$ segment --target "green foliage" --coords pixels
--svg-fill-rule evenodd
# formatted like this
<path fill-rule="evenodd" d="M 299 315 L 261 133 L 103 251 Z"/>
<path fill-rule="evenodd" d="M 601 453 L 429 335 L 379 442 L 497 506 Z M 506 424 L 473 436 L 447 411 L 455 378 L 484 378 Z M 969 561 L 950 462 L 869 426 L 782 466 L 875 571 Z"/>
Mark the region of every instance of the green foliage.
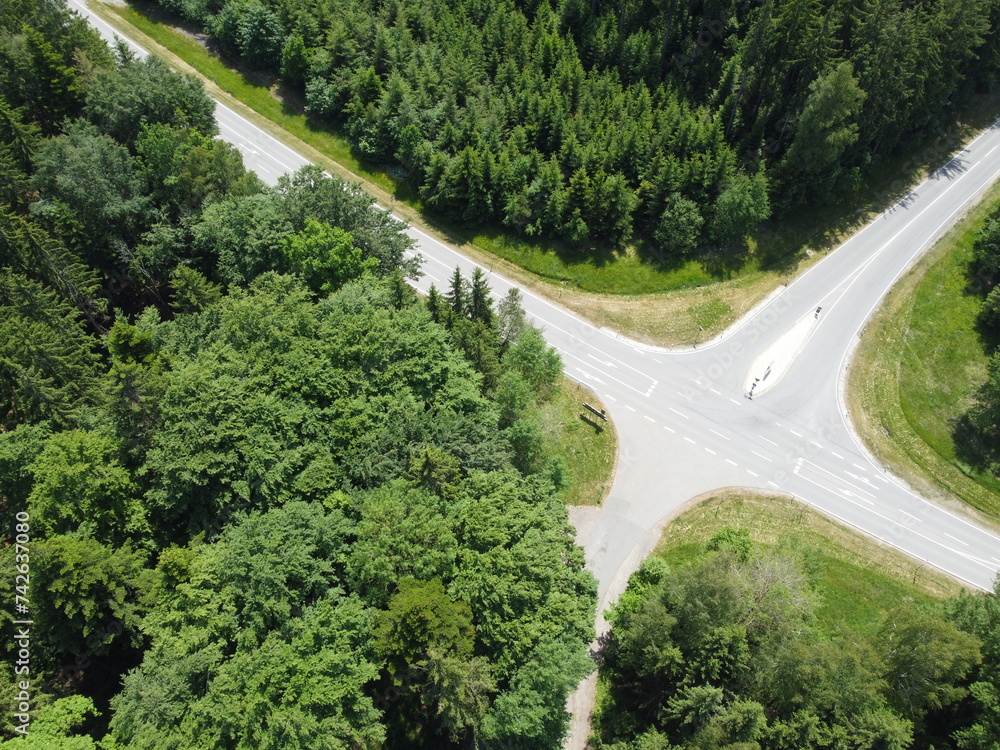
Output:
<path fill-rule="evenodd" d="M 326 176 L 320 167 L 311 164 L 290 175 L 279 177 L 278 192 L 281 197 L 283 209 L 294 228 L 299 231 L 305 227 L 307 217 L 341 229 L 351 235 L 355 246 L 361 249 L 364 257 L 378 259 L 379 275 L 387 276 L 400 269 L 408 275 L 417 272 L 417 261 L 404 259 L 404 254 L 415 242 L 402 232 L 404 225 L 390 216 L 389 212 L 375 207 L 373 198 L 354 185 L 349 185 L 339 178 Z"/>
<path fill-rule="evenodd" d="M 4 67 L 8 72 L 3 81 L 3 93 L 16 106 L 27 105 L 34 121 L 38 123 L 44 133 L 50 135 L 56 132 L 64 119 L 76 115 L 81 108 L 82 100 L 79 76 L 71 63 L 70 56 L 55 48 L 45 33 L 24 23 L 20 29 L 7 28 L 17 36 L 6 38 L 0 46 L 0 56 L 4 61 Z"/>
<path fill-rule="evenodd" d="M 9 271 L 0 271 L 0 423 L 9 428 L 21 423 L 50 420 L 59 425 L 72 424 L 80 408 L 95 399 L 94 380 L 97 364 L 92 342 L 86 335 L 74 309 L 41 284 Z"/>
<path fill-rule="evenodd" d="M 797 750 L 827 748 L 989 747 L 975 744 L 993 720 L 990 680 L 995 670 L 995 596 L 964 593 L 933 611 L 909 602 L 883 615 L 881 627 L 867 636 L 858 631 L 823 632 L 812 619 L 817 601 L 791 552 L 756 551 L 746 530 L 726 527 L 713 536 L 702 553 L 676 569 L 653 556 L 643 563 L 608 618 L 613 627 L 602 668 L 609 694 L 599 718 L 599 748 L 682 747 L 712 749 Z"/>
<path fill-rule="evenodd" d="M 33 718 L 27 736 L 20 736 L 4 741 L 0 741 L 0 750 L 97 750 L 98 746 L 91 737 L 76 733 L 76 728 L 86 723 L 90 717 L 97 714 L 91 699 L 78 695 L 72 695 L 59 699 L 48 705 Z"/>
<path fill-rule="evenodd" d="M 74 534 L 93 538 L 106 544 L 121 545 L 125 540 L 143 538 L 147 528 L 143 509 L 138 500 L 138 492 L 129 473 L 117 460 L 119 447 L 114 440 L 99 434 L 78 430 L 70 430 L 52 435 L 29 467 L 35 480 L 27 502 L 34 524 L 45 536 L 56 534 Z"/>
<path fill-rule="evenodd" d="M 742 244 L 754 226 L 764 220 L 770 214 L 770 208 L 765 178 L 761 173 L 752 176 L 740 175 L 729 181 L 719 196 L 710 224 L 710 230 L 714 239 L 722 245 L 733 246 Z"/>
<path fill-rule="evenodd" d="M 537 470 L 543 456 L 544 444 L 540 428 L 532 419 L 522 417 L 513 422 L 505 432 L 511 447 L 513 464 L 524 474 L 532 473 Z"/>
<path fill-rule="evenodd" d="M 199 131 L 187 127 L 161 123 L 143 124 L 134 145 L 138 158 L 138 172 L 148 193 L 169 223 L 200 212 L 204 204 L 216 197 L 252 195 L 261 191 L 262 186 L 258 178 L 244 169 L 240 153 L 232 144 L 208 137 Z M 162 272 L 170 267 L 168 261 L 155 258 L 144 258 L 146 265 Z"/>
<path fill-rule="evenodd" d="M 522 296 L 518 287 L 512 287 L 499 303 L 497 309 L 497 332 L 501 342 L 501 346 L 505 348 L 518 339 L 527 326 L 526 316 L 522 306 Z"/>
<path fill-rule="evenodd" d="M 803 110 L 798 120 L 794 139 L 779 167 L 789 175 L 788 181 L 793 184 L 795 176 L 809 181 L 811 186 L 828 196 L 838 185 L 838 179 L 844 154 L 857 141 L 859 134 L 856 120 L 867 94 L 858 87 L 851 63 L 843 62 L 827 74 L 816 79 L 810 86 Z"/>
<path fill-rule="evenodd" d="M 1000 330 L 1000 287 L 994 287 L 983 300 L 979 313 L 977 317 L 977 322 L 987 330 L 992 331 Z"/>
<path fill-rule="evenodd" d="M 114 700 L 113 736 L 134 748 L 241 747 L 251 741 L 258 747 L 314 746 L 322 739 L 357 747 L 377 747 L 383 736 L 373 704 L 361 688 L 377 675 L 370 644 L 372 613 L 336 587 L 336 566 L 344 551 L 348 527 L 341 512 L 326 513 L 315 504 L 295 503 L 266 514 L 253 514 L 242 523 L 228 528 L 217 544 L 196 548 L 194 556 L 177 570 L 181 583 L 165 590 L 143 627 L 153 644 L 141 668 L 128 676 L 123 692 Z"/>
<path fill-rule="evenodd" d="M 346 282 L 375 270 L 379 264 L 376 258 L 363 258 L 361 249 L 353 244 L 353 238 L 343 230 L 307 217 L 305 228 L 300 232 L 285 237 L 281 244 L 281 251 L 290 270 L 300 275 L 312 290 L 325 294 L 335 291 Z"/>
<path fill-rule="evenodd" d="M 529 326 L 525 328 L 504 356 L 504 365 L 518 371 L 537 392 L 541 392 L 553 385 L 562 371 L 562 362 L 558 352 L 547 344 L 537 328 Z"/>
<path fill-rule="evenodd" d="M 962 711 L 957 714 L 963 717 L 962 725 L 954 734 L 956 746 L 962 750 L 997 750 L 1000 744 L 1000 649 L 1000 588 L 996 585 L 992 596 L 981 596 L 965 593 L 946 603 L 946 617 L 964 632 L 978 638 L 982 644 L 982 662 L 974 668 Z"/>
<path fill-rule="evenodd" d="M 355 747 L 375 750 L 385 738 L 371 699 L 364 694 L 364 685 L 376 676 L 376 667 L 370 659 L 369 633 L 372 615 L 357 602 L 334 591 L 308 607 L 302 616 L 269 633 L 258 646 L 243 644 L 230 656 L 223 657 L 213 645 L 185 638 L 196 634 L 186 630 L 162 638 L 141 669 L 128 675 L 123 692 L 113 702 L 112 736 L 129 747 L 162 750 L 170 748 L 236 748 L 249 746 L 273 749 L 288 747 Z"/>
<path fill-rule="evenodd" d="M 192 77 L 172 71 L 160 58 L 150 56 L 143 59 L 125 59 L 114 69 L 99 73 L 89 88 L 84 115 L 105 133 L 121 143 L 128 145 L 134 143 L 143 127 L 160 123 L 195 129 L 208 137 L 218 133 L 214 118 L 214 103 L 204 91 L 201 83 Z"/>
<path fill-rule="evenodd" d="M 616 705 L 633 713 L 637 734 L 647 728 L 663 732 L 668 739 L 696 748 L 719 748 L 735 746 L 786 747 L 782 738 L 802 733 L 791 727 L 801 721 L 800 711 L 811 714 L 822 735 L 857 719 L 842 687 L 831 681 L 822 684 L 835 689 L 831 696 L 816 688 L 836 666 L 817 660 L 805 667 L 810 645 L 820 643 L 811 626 L 812 601 L 804 579 L 790 560 L 753 552 L 745 533 L 729 528 L 712 539 L 712 551 L 680 570 L 668 570 L 661 564 L 646 563 L 635 576 L 612 615 L 613 628 L 606 665 Z M 868 710 L 872 697 L 869 691 L 857 711 Z M 820 746 L 800 739 L 799 748 Z M 827 706 L 839 708 L 839 713 L 827 713 Z"/>
<path fill-rule="evenodd" d="M 31 185 L 41 193 L 41 200 L 33 204 L 34 212 L 60 227 L 60 222 L 79 225 L 81 237 L 77 240 L 64 229 L 60 232 L 69 246 L 78 245 L 90 263 L 109 268 L 117 259 L 118 244 L 133 242 L 143 225 L 147 199 L 144 195 L 128 150 L 90 124 L 80 121 L 69 126 L 63 134 L 49 140 L 40 146 L 35 156 L 35 172 Z"/>
<path fill-rule="evenodd" d="M 280 61 L 284 32 L 279 17 L 262 3 L 251 0 L 243 5 L 236 32 L 236 42 L 241 54 L 250 66 L 260 68 L 273 66 Z"/>
<path fill-rule="evenodd" d="M 105 748 L 436 748 L 486 746 L 556 748 L 566 728 L 565 698 L 587 669 L 596 591 L 555 490 L 565 482 L 559 462 L 539 454 L 532 412 L 559 371 L 559 359 L 526 329 L 516 292 L 494 311 L 485 274 L 474 275 L 461 316 L 441 305 L 428 313 L 405 283 L 418 264 L 403 257 L 413 241 L 361 191 L 310 166 L 267 188 L 245 170 L 237 150 L 216 140 L 208 101 L 200 88 L 154 61 L 140 63 L 119 44 L 115 68 L 84 26 L 51 2 L 14 0 L 0 8 L 0 106 L 0 171 L 12 180 L 0 193 L 0 334 L 0 501 L 9 512 L 31 511 L 33 654 L 38 660 L 39 716 L 26 746 L 91 748 L 105 722 L 85 717 L 91 695 L 111 722 Z M 365 112 L 364 127 L 395 119 L 415 137 L 404 143 L 370 130 L 372 149 L 408 150 L 415 167 L 428 153 L 403 76 L 381 80 L 396 59 L 394 35 L 376 32 L 377 54 L 345 78 L 342 106 Z M 294 25 L 303 43 L 286 56 L 309 76 L 332 61 L 318 45 L 327 32 L 259 1 L 235 5 L 234 45 L 274 61 L 276 23 Z M 84 120 L 56 122 L 32 103 L 39 69 L 76 78 L 77 92 L 52 106 L 83 108 Z M 472 147 L 447 173 L 467 190 L 495 179 L 485 152 Z M 218 5 L 182 0 L 169 8 L 203 22 Z M 607 204 L 629 204 L 628 195 L 602 176 Z M 69 691 L 88 696 L 61 703 L 45 696 Z M 96 738 L 73 734 L 83 721 Z"/>
<path fill-rule="evenodd" d="M 748 530 L 731 527 L 726 527 L 715 534 L 706 546 L 709 551 L 727 550 L 734 554 L 740 562 L 747 563 L 754 554 L 754 545 Z"/>
<path fill-rule="evenodd" d="M 43 449 L 46 440 L 51 433 L 51 426 L 43 421 L 35 424 L 25 424 L 14 430 L 6 430 L 0 433 L 0 496 L 11 513 L 26 511 L 28 497 L 31 492 L 34 479 L 30 466 Z"/>
<path fill-rule="evenodd" d="M 105 307 L 99 299 L 99 284 L 97 274 L 61 242 L 36 224 L 12 212 L 7 211 L 0 207 L 0 249 L 10 269 L 45 284 L 66 302 L 76 307 L 86 316 L 93 326 L 97 328 L 96 318 Z"/>
<path fill-rule="evenodd" d="M 230 197 L 207 206 L 192 229 L 192 248 L 207 269 L 214 269 L 214 277 L 225 284 L 245 286 L 263 272 L 278 267 L 281 254 L 281 243 L 292 230 L 287 214 L 281 207 L 279 196 L 272 192 L 262 192 L 247 196 Z"/>
<path fill-rule="evenodd" d="M 426 660 L 430 654 L 453 656 L 470 656 L 474 645 L 474 630 L 471 620 L 471 611 L 467 603 L 451 601 L 439 579 L 424 581 L 400 578 L 396 593 L 389 599 L 387 609 L 379 613 L 374 635 L 377 650 L 382 654 L 409 664 L 415 664 Z"/>
<path fill-rule="evenodd" d="M 670 257 L 684 257 L 689 255 L 697 248 L 704 220 L 695 203 L 677 193 L 673 193 L 667 201 L 658 223 L 653 230 L 653 238 L 660 246 L 665 254 Z"/>
<path fill-rule="evenodd" d="M 40 138 L 40 129 L 36 124 L 27 120 L 27 106 L 15 108 L 10 105 L 4 97 L 0 96 L 0 140 L 10 148 L 10 156 L 14 164 L 22 170 L 30 169 L 31 158 Z"/>
<path fill-rule="evenodd" d="M 210 307 L 221 299 L 221 290 L 219 286 L 210 282 L 196 270 L 183 265 L 178 265 L 171 274 L 171 280 L 170 284 L 173 297 L 173 306 L 180 313 L 197 313 Z"/>
<path fill-rule="evenodd" d="M 140 643 L 139 628 L 144 609 L 141 603 L 146 585 L 143 570 L 145 555 L 125 545 L 117 548 L 104 545 L 93 539 L 56 535 L 35 543 L 32 548 L 31 587 L 34 627 L 40 660 L 51 668 L 60 665 L 74 657 L 85 665 L 91 658 L 108 655 L 110 647 L 119 649 Z"/>
<path fill-rule="evenodd" d="M 977 234 L 973 248 L 972 272 L 985 283 L 992 287 L 1000 277 L 1000 221 L 994 215 Z"/>
<path fill-rule="evenodd" d="M 957 685 L 980 659 L 980 642 L 976 637 L 963 632 L 943 618 L 936 616 L 916 616 L 912 613 L 895 612 L 889 614 L 880 634 L 879 645 L 886 668 L 885 677 L 890 687 L 893 702 L 907 718 L 914 719 L 930 709 L 937 709 L 954 702 L 965 695 L 965 690 Z"/>
<path fill-rule="evenodd" d="M 772 209 L 768 193 L 784 211 L 827 199 L 834 188 L 849 188 L 910 136 L 932 133 L 973 89 L 997 78 L 997 7 L 991 0 L 910 4 L 892 0 L 797 0 L 699 5 L 626 0 L 604 5 L 563 0 L 550 4 L 456 0 L 436 9 L 408 0 L 386 9 L 368 0 L 343 0 L 304 11 L 292 0 L 229 0 L 206 24 L 217 41 L 252 67 L 265 63 L 305 96 L 307 113 L 341 126 L 361 154 L 374 162 L 396 166 L 428 207 L 464 225 L 499 224 L 515 232 L 606 248 L 629 241 L 635 231 L 654 237 L 670 257 L 715 243 L 735 245 Z M 178 0 L 160 2 L 204 22 L 207 15 Z M 756 181 L 749 192 L 740 184 L 748 178 Z"/>
<path fill-rule="evenodd" d="M 352 589 L 373 606 L 385 606 L 398 582 L 404 579 L 451 579 L 454 575 L 458 550 L 456 541 L 440 499 L 427 491 L 410 487 L 398 481 L 367 493 L 360 504 L 354 542 L 346 563 L 346 575 Z M 432 539 L 434 546 L 428 546 L 427 541 Z M 392 534 L 386 534 L 386 529 L 393 529 Z"/>

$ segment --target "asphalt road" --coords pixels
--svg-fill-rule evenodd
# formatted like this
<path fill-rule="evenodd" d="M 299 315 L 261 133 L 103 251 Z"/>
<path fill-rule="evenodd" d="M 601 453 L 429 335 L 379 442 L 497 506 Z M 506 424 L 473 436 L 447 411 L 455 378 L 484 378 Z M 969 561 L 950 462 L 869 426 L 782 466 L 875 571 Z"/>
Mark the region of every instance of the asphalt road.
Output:
<path fill-rule="evenodd" d="M 659 524 L 692 497 L 718 488 L 746 486 L 789 493 L 818 509 L 978 588 L 991 588 L 1000 566 L 1000 537 L 914 494 L 872 461 L 856 439 L 845 415 L 842 390 L 845 365 L 862 327 L 894 282 L 1000 175 L 1000 126 L 983 132 L 904 199 L 716 339 L 693 349 L 667 351 L 638 344 L 593 326 L 543 298 L 525 292 L 525 309 L 564 358 L 566 374 L 596 391 L 606 404 L 621 439 L 618 470 L 609 495 L 584 545 L 589 566 L 599 580 L 603 608 L 620 592 L 632 571 L 657 542 Z M 248 165 L 270 184 L 307 161 L 224 106 L 217 107 L 221 137 L 239 146 Z M 416 286 L 445 288 L 456 264 L 469 275 L 476 265 L 439 241 L 411 227 L 426 273 Z M 111 30 L 76 0 L 69 3 L 110 39 Z M 502 297 L 512 284 L 486 267 L 496 297 Z M 760 378 L 751 401 L 746 391 L 755 378 Z"/>

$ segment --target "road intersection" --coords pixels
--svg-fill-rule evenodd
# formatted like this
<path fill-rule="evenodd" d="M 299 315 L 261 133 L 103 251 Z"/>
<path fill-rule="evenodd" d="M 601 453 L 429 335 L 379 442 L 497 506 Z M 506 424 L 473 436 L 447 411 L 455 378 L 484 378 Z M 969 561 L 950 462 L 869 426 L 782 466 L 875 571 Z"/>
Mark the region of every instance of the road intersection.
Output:
<path fill-rule="evenodd" d="M 541 296 L 524 292 L 524 309 L 563 356 L 566 374 L 595 391 L 603 399 L 618 429 L 621 450 L 613 486 L 584 543 L 588 566 L 598 579 L 602 610 L 618 595 L 629 575 L 655 545 L 662 522 L 691 498 L 724 487 L 750 487 L 791 494 L 813 507 L 975 587 L 991 588 L 1000 566 L 1000 536 L 915 494 L 875 463 L 853 433 L 843 402 L 843 375 L 862 328 L 895 281 L 1000 175 L 1000 127 L 994 124 L 904 198 L 713 341 L 673 351 L 647 346 L 594 326 Z M 239 147 L 248 166 L 273 185 L 280 176 L 307 163 L 305 159 L 220 103 L 216 113 L 222 137 Z M 444 289 L 456 265 L 468 276 L 477 265 L 435 238 L 410 227 L 425 273 L 416 286 L 425 292 L 432 282 Z M 111 29 L 77 0 L 68 3 L 110 39 Z M 486 268 L 496 297 L 502 297 L 513 284 Z"/>

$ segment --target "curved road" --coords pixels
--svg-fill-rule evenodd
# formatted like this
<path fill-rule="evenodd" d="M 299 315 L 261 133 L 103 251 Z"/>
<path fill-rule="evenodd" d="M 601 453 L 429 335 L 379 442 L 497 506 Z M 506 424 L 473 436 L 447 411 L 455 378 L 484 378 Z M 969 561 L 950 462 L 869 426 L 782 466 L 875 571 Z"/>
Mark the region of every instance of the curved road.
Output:
<path fill-rule="evenodd" d="M 660 521 L 696 495 L 726 486 L 747 486 L 789 493 L 830 515 L 974 586 L 990 589 L 1000 567 L 1000 537 L 917 496 L 873 462 L 855 438 L 842 406 L 841 378 L 861 328 L 894 282 L 1000 175 L 1000 127 L 995 126 L 982 133 L 903 200 L 715 340 L 695 350 L 669 351 L 637 344 L 593 326 L 541 297 L 525 293 L 525 309 L 564 358 L 566 374 L 601 394 L 616 424 L 620 440 L 619 471 L 585 545 L 588 564 L 600 583 L 601 612 L 623 588 L 630 573 L 655 544 Z M 216 111 L 222 137 L 239 146 L 248 165 L 269 183 L 307 161 L 221 104 Z M 456 264 L 469 274 L 476 265 L 439 241 L 411 227 L 426 273 L 416 286 L 425 291 L 432 282 L 444 289 Z M 112 30 L 77 0 L 69 2 L 109 39 Z M 492 273 L 493 293 L 502 297 L 512 284 Z M 752 400 L 745 393 L 755 377 L 760 378 Z"/>

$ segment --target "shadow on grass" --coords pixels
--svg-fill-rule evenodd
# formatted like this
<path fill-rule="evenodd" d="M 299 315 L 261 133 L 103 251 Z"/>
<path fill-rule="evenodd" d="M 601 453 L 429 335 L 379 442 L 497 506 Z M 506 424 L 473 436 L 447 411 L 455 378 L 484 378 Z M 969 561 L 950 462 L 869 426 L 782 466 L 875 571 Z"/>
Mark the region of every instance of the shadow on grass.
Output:
<path fill-rule="evenodd" d="M 980 312 L 976 317 L 974 324 L 974 329 L 984 353 L 991 357 L 1000 351 L 1000 331 L 995 322 L 985 317 L 981 307 Z M 977 297 L 982 305 L 988 295 L 990 287 L 981 285 L 981 278 L 970 276 L 970 282 L 962 292 L 967 296 Z"/>
<path fill-rule="evenodd" d="M 986 488 L 995 492 L 1000 488 L 1000 478 L 996 473 L 1000 465 L 996 439 L 984 434 L 976 424 L 973 412 L 974 408 L 958 418 L 953 426 L 952 435 L 957 465 L 962 472 Z M 977 392 L 977 402 L 981 405 L 989 395 L 985 386 Z"/>
<path fill-rule="evenodd" d="M 687 256 L 671 252 L 661 247 L 650 238 L 641 238 L 635 242 L 636 255 L 640 261 L 650 266 L 658 272 L 670 273 L 680 269 L 691 260 L 701 262 L 703 258 L 707 258 L 711 255 L 710 251 L 699 251 Z M 703 264 L 707 273 L 716 275 L 707 265 Z"/>
<path fill-rule="evenodd" d="M 596 434 L 601 434 L 605 430 L 605 426 L 599 423 L 595 420 L 591 418 L 586 415 L 579 415 L 580 420 L 587 424 L 593 428 Z"/>

